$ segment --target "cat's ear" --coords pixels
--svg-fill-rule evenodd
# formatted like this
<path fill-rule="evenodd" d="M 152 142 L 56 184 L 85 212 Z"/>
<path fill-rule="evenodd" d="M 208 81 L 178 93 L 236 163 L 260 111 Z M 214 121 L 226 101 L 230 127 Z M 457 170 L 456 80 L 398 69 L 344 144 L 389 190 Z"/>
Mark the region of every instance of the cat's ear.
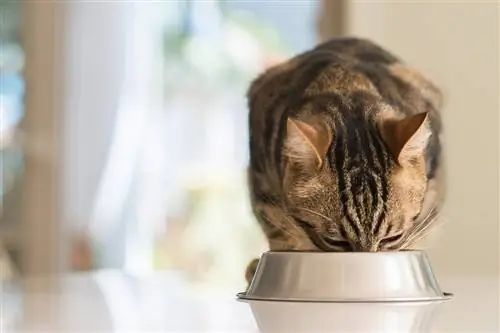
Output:
<path fill-rule="evenodd" d="M 332 141 L 332 133 L 328 126 L 319 122 L 314 122 L 308 123 L 296 119 L 288 118 L 287 122 L 286 145 L 285 143 L 286 154 L 292 159 L 306 163 L 314 163 L 317 168 L 321 167 L 326 156 L 329 147 Z"/>
<path fill-rule="evenodd" d="M 391 152 L 398 162 L 403 165 L 417 157 L 423 155 L 428 144 L 430 136 L 432 134 L 429 122 L 429 116 L 427 112 L 424 112 L 404 118 L 400 120 L 389 120 L 384 122 L 381 129 L 383 137 Z"/>

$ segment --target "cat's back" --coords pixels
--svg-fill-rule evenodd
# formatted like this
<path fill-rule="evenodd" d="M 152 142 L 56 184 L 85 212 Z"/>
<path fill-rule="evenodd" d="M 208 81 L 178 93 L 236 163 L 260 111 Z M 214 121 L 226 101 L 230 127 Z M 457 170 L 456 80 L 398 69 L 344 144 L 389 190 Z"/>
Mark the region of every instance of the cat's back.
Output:
<path fill-rule="evenodd" d="M 268 112 L 270 107 L 288 100 L 320 93 L 331 92 L 343 93 L 356 92 L 360 90 L 369 92 L 377 95 L 388 103 L 400 107 L 402 97 L 412 103 L 419 103 L 419 99 L 432 104 L 433 108 L 439 108 L 441 104 L 441 92 L 432 82 L 419 71 L 406 64 L 398 57 L 382 47 L 367 39 L 352 37 L 344 37 L 329 40 L 281 64 L 269 69 L 252 82 L 248 94 L 251 111 Z M 407 104 L 404 108 L 408 109 Z"/>
<path fill-rule="evenodd" d="M 382 47 L 367 39 L 352 37 L 331 39 L 283 63 L 269 69 L 257 77 L 250 86 L 248 93 L 251 129 L 264 130 L 263 126 L 279 121 L 285 113 L 295 112 L 304 100 L 318 95 L 333 94 L 347 96 L 363 92 L 377 97 L 397 110 L 408 114 L 429 106 L 438 110 L 441 104 L 441 94 L 438 88 L 420 73 L 403 63 L 399 58 Z"/>
<path fill-rule="evenodd" d="M 350 72 L 355 75 L 355 65 L 361 65 L 361 67 L 375 67 L 372 65 L 383 65 L 387 66 L 400 63 L 400 60 L 394 55 L 370 41 L 365 39 L 349 37 L 343 38 L 335 38 L 319 45 L 314 48 L 295 57 L 283 63 L 269 69 L 263 73 L 255 80 L 252 83 L 249 90 L 249 97 L 250 101 L 257 99 L 269 99 L 278 94 L 272 90 L 280 90 L 284 96 L 285 91 L 296 89 L 303 89 L 318 79 L 318 75 L 322 73 L 329 72 L 332 74 L 336 72 Z"/>
<path fill-rule="evenodd" d="M 250 102 L 267 101 L 278 95 L 282 96 L 287 92 L 291 91 L 296 92 L 313 83 L 318 79 L 319 74 L 327 72 L 331 74 L 337 73 L 346 73 L 356 76 L 362 76 L 379 90 L 385 90 L 380 85 L 389 82 L 402 83 L 398 86 L 406 84 L 417 90 L 433 90 L 427 94 L 432 93 L 436 103 L 440 104 L 440 91 L 433 83 L 420 72 L 405 64 L 399 57 L 373 42 L 367 39 L 352 37 L 332 38 L 322 43 L 310 50 L 298 55 L 283 63 L 268 69 L 252 82 L 248 94 Z M 349 81 L 345 86 L 349 87 Z M 282 94 L 278 94 L 280 90 Z"/>
<path fill-rule="evenodd" d="M 331 52 L 338 55 L 342 55 L 345 61 L 354 60 L 366 63 L 377 64 L 383 64 L 388 65 L 401 62 L 399 58 L 385 49 L 371 41 L 366 39 L 350 37 L 346 37 L 342 38 L 336 38 L 325 42 L 315 47 L 312 53 L 320 54 L 324 52 Z"/>

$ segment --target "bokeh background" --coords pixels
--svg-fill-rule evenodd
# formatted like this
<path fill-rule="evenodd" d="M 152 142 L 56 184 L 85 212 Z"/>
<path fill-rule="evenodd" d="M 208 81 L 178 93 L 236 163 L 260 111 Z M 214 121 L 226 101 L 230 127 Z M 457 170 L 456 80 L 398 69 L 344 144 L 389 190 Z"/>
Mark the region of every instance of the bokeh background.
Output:
<path fill-rule="evenodd" d="M 1 169 L 0 190 L 0 281 L 43 274 L 115 270 L 146 274 L 158 271 L 175 271 L 200 292 L 241 290 L 245 285 L 243 272 L 249 260 L 266 250 L 266 243 L 250 211 L 245 176 L 248 154 L 246 90 L 250 81 L 261 71 L 329 37 L 353 34 L 373 39 L 429 74 L 445 90 L 446 104 L 443 114 L 445 124 L 449 190 L 446 223 L 430 241 L 429 252 L 437 274 L 498 274 L 499 206 L 499 116 L 499 14 L 497 2 L 465 1 L 234 1 L 117 1 L 95 2 L 73 1 L 0 1 L 0 135 Z"/>

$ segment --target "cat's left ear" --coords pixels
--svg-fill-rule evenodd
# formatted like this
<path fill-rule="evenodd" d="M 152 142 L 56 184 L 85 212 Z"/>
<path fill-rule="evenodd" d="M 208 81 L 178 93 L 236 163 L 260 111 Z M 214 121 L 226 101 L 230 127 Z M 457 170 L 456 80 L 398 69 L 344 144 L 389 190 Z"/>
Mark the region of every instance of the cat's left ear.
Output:
<path fill-rule="evenodd" d="M 293 160 L 308 164 L 310 163 L 314 164 L 317 168 L 321 167 L 326 156 L 329 147 L 332 141 L 332 133 L 328 126 L 317 121 L 308 122 L 308 123 L 296 119 L 288 118 L 287 121 L 287 128 L 285 148 L 286 154 Z"/>
<path fill-rule="evenodd" d="M 432 133 L 429 120 L 429 116 L 427 112 L 424 112 L 404 118 L 400 120 L 388 120 L 383 123 L 381 127 L 382 134 L 386 143 L 394 156 L 400 165 L 404 165 L 408 162 L 419 156 L 423 156 L 431 135 Z"/>

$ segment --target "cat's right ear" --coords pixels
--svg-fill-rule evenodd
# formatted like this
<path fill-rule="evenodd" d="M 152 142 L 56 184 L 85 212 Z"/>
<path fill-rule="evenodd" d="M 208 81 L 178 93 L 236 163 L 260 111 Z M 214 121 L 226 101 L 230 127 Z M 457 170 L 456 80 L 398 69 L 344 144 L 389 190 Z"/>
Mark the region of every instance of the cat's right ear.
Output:
<path fill-rule="evenodd" d="M 382 134 L 394 157 L 395 157 L 399 164 L 404 165 L 416 157 L 423 156 L 425 150 L 432 132 L 430 126 L 428 113 L 424 112 L 410 116 L 400 120 L 394 120 L 386 121 L 382 127 Z"/>
<path fill-rule="evenodd" d="M 319 122 L 314 122 L 308 123 L 296 119 L 288 118 L 287 121 L 287 128 L 285 148 L 285 154 L 291 159 L 306 164 L 311 164 L 319 168 L 322 166 L 329 147 L 332 141 L 332 134 L 329 128 Z"/>

